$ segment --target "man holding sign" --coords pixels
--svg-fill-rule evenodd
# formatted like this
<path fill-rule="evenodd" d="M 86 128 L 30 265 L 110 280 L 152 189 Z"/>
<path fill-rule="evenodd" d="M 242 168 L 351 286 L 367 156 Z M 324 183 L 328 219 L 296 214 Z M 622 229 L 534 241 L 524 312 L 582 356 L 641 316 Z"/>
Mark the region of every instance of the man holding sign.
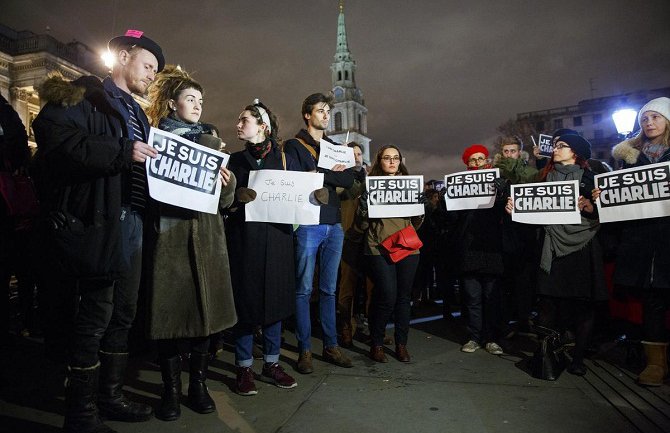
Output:
<path fill-rule="evenodd" d="M 311 324 L 309 304 L 313 286 L 313 282 L 317 253 L 319 257 L 319 268 L 320 316 L 323 332 L 323 359 L 336 365 L 347 368 L 352 367 L 351 360 L 342 353 L 337 343 L 336 320 L 336 302 L 335 297 L 338 271 L 342 250 L 344 237 L 341 222 L 340 200 L 336 192 L 336 188 L 351 188 L 354 184 L 354 172 L 343 164 L 335 164 L 329 169 L 318 167 L 320 148 L 320 142 L 327 141 L 332 145 L 337 145 L 326 137 L 324 132 L 328 126 L 333 98 L 317 92 L 307 97 L 302 103 L 302 113 L 306 128 L 297 133 L 295 138 L 285 142 L 285 153 L 299 162 L 302 171 L 311 172 L 320 172 L 324 174 L 324 185 L 328 192 L 327 197 L 323 197 L 324 204 L 321 208 L 319 225 L 302 225 L 295 231 L 296 249 L 296 335 L 299 347 L 298 372 L 305 374 L 313 372 L 311 348 Z"/>

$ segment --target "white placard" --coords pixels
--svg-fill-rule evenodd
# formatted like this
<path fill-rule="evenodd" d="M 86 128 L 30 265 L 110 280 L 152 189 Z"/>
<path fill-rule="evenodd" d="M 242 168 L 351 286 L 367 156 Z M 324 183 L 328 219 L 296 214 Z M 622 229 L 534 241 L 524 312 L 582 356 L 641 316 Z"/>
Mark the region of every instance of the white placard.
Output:
<path fill-rule="evenodd" d="M 670 162 L 663 162 L 596 175 L 595 179 L 596 187 L 601 190 L 600 196 L 596 203 L 598 207 L 600 222 L 610 222 L 670 216 Z"/>
<path fill-rule="evenodd" d="M 344 164 L 347 169 L 355 166 L 354 149 L 344 145 L 333 144 L 322 139 L 320 142 L 319 158 L 317 166 L 326 169 L 330 169 L 337 164 Z"/>
<path fill-rule="evenodd" d="M 513 204 L 512 220 L 520 223 L 548 225 L 555 224 L 579 224 L 582 220 L 578 206 L 579 183 L 576 179 L 571 181 L 547 182 L 511 185 L 511 196 Z"/>
<path fill-rule="evenodd" d="M 245 205 L 245 220 L 249 221 L 309 225 L 319 224 L 320 208 L 312 193 L 316 190 L 323 187 L 324 174 L 320 173 L 288 171 L 280 170 L 255 170 L 250 172 L 248 187 L 254 190 L 257 194 L 256 199 Z"/>
<path fill-rule="evenodd" d="M 157 201 L 201 212 L 216 214 L 218 210 L 219 198 L 221 190 L 221 183 L 219 179 L 219 169 L 227 164 L 230 155 L 205 147 L 174 134 L 152 127 L 149 134 L 148 143 L 158 151 L 158 156 L 154 158 L 147 158 L 145 165 L 147 173 L 149 195 Z"/>
<path fill-rule="evenodd" d="M 465 171 L 451 174 L 445 176 L 445 203 L 448 211 L 472 209 L 479 209 L 492 208 L 495 202 L 496 192 L 494 180 L 500 176 L 498 167 L 493 169 L 486 169 Z"/>
<path fill-rule="evenodd" d="M 423 190 L 423 175 L 414 175 L 412 176 L 370 176 L 366 177 L 366 185 L 368 193 L 368 213 L 370 218 L 404 217 L 415 216 L 424 214 L 424 205 L 419 202 L 420 195 Z"/>

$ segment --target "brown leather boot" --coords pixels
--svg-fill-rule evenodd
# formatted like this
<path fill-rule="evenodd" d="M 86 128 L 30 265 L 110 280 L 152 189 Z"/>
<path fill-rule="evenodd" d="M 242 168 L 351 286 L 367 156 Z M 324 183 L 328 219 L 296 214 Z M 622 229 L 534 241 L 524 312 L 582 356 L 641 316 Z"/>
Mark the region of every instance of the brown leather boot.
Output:
<path fill-rule="evenodd" d="M 406 345 L 402 344 L 397 344 L 395 349 L 395 353 L 398 360 L 402 362 L 410 362 L 411 357 L 410 356 L 409 352 L 407 350 Z"/>
<path fill-rule="evenodd" d="M 382 363 L 387 363 L 388 361 L 384 351 L 384 347 L 382 346 L 371 346 L 369 355 L 371 359 L 377 362 Z"/>
<path fill-rule="evenodd" d="M 647 361 L 646 367 L 640 374 L 637 380 L 638 384 L 646 386 L 661 386 L 668 373 L 667 352 L 668 343 L 656 342 L 642 341 Z"/>
<path fill-rule="evenodd" d="M 353 336 L 351 327 L 347 326 L 344 326 L 341 331 L 340 346 L 347 348 L 351 348 L 353 345 Z"/>
<path fill-rule="evenodd" d="M 297 366 L 297 370 L 302 374 L 309 374 L 313 372 L 312 357 L 312 353 L 309 351 L 302 351 L 299 355 Z"/>

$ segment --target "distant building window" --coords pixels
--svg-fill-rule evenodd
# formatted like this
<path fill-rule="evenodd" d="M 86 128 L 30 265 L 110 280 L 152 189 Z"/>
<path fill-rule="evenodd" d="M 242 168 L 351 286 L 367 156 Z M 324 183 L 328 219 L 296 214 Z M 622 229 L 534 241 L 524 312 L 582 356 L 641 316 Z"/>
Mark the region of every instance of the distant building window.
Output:
<path fill-rule="evenodd" d="M 594 131 L 594 139 L 598 140 L 602 140 L 604 135 L 603 132 L 603 130 L 599 129 L 595 130 Z"/>
<path fill-rule="evenodd" d="M 348 80 L 349 78 L 348 70 L 346 70 L 345 73 L 345 80 Z"/>
<path fill-rule="evenodd" d="M 338 71 L 338 81 L 341 81 L 342 79 L 342 75 L 341 71 Z"/>
<path fill-rule="evenodd" d="M 554 127 L 555 131 L 557 129 L 563 128 L 563 119 L 554 119 Z"/>
<path fill-rule="evenodd" d="M 601 113 L 597 113 L 593 115 L 593 124 L 601 122 L 602 118 L 602 114 Z"/>
<path fill-rule="evenodd" d="M 577 116 L 573 117 L 573 126 L 582 126 L 582 117 L 580 116 Z"/>
<path fill-rule="evenodd" d="M 536 122 L 536 131 L 540 132 L 544 131 L 544 121 L 538 121 L 540 122 Z"/>
<path fill-rule="evenodd" d="M 340 112 L 338 112 L 336 113 L 335 114 L 334 120 L 335 124 L 335 131 L 341 131 L 342 129 L 342 113 Z"/>

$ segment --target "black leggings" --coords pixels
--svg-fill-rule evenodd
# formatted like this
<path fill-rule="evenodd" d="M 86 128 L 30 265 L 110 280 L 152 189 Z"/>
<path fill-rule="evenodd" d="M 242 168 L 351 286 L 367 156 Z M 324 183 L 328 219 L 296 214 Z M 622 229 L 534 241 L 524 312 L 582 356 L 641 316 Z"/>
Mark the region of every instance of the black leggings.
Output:
<path fill-rule="evenodd" d="M 210 336 L 206 337 L 198 337 L 178 339 L 163 339 L 157 341 L 157 346 L 159 359 L 168 359 L 177 356 L 180 352 L 179 348 L 181 343 L 189 344 L 190 352 L 201 354 L 208 354 L 209 352 Z"/>
<path fill-rule="evenodd" d="M 588 300 L 542 297 L 539 319 L 539 324 L 555 330 L 563 330 L 571 328 L 575 329 L 575 347 L 572 354 L 574 362 L 582 362 L 584 357 L 585 352 L 594 329 L 595 317 L 595 307 L 593 302 Z"/>

